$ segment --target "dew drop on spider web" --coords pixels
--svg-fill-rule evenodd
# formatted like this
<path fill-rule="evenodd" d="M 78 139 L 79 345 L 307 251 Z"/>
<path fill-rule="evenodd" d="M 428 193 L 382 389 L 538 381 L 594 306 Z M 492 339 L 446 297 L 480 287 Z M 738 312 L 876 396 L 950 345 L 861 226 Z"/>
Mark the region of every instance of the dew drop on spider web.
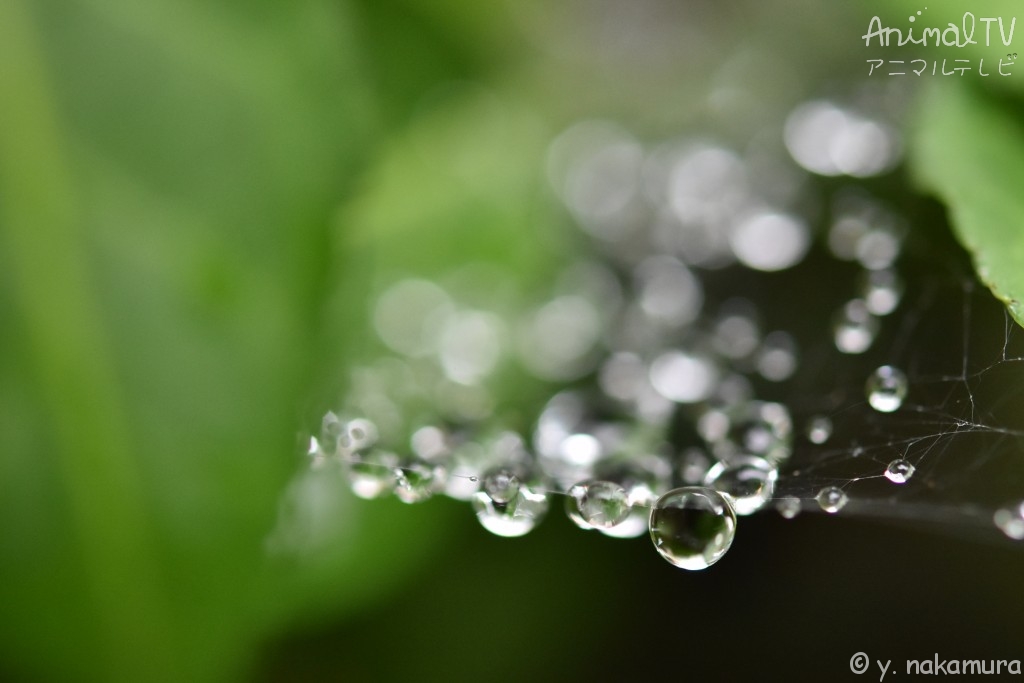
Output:
<path fill-rule="evenodd" d="M 841 488 L 834 486 L 829 486 L 820 490 L 816 497 L 816 499 L 821 509 L 828 513 L 833 514 L 838 512 L 848 503 L 848 496 Z"/>
<path fill-rule="evenodd" d="M 833 430 L 833 425 L 831 419 L 825 416 L 814 416 L 808 423 L 806 429 L 806 434 L 809 441 L 815 444 L 824 444 L 830 437 Z"/>
<path fill-rule="evenodd" d="M 571 520 L 582 529 L 601 528 L 607 529 L 616 526 L 625 520 L 630 512 L 630 507 L 625 489 L 617 484 L 606 481 L 590 481 L 573 485 L 566 494 L 566 511 Z"/>
<path fill-rule="evenodd" d="M 530 532 L 544 517 L 548 509 L 548 498 L 542 493 L 536 493 L 525 486 L 520 486 L 515 496 L 506 504 L 495 503 L 487 493 L 481 491 L 474 494 L 471 503 L 478 520 L 485 529 L 496 535 L 504 537 L 518 537 Z"/>
<path fill-rule="evenodd" d="M 750 515 L 764 507 L 772 499 L 778 474 L 778 470 L 763 458 L 752 456 L 742 456 L 727 462 L 719 462 L 708 471 L 704 484 L 725 495 L 732 504 L 734 510 L 737 515 Z"/>
<path fill-rule="evenodd" d="M 1024 540 L 1024 501 L 1001 508 L 994 513 L 993 520 L 996 525 L 1008 538 L 1018 541 Z"/>
<path fill-rule="evenodd" d="M 876 411 L 888 413 L 893 412 L 900 408 L 908 391 L 908 381 L 906 375 L 896 367 L 886 365 L 878 368 L 870 375 L 866 383 L 865 390 L 868 402 Z"/>
<path fill-rule="evenodd" d="M 776 501 L 775 508 L 784 519 L 793 519 L 800 513 L 802 506 L 800 499 L 790 496 L 781 498 Z"/>
<path fill-rule="evenodd" d="M 683 487 L 671 491 L 658 499 L 651 512 L 649 527 L 652 542 L 662 557 L 675 566 L 689 570 L 703 570 L 722 558 L 732 544 L 736 527 L 736 515 L 728 500 L 714 490 L 702 487 Z"/>
<path fill-rule="evenodd" d="M 487 472 L 483 479 L 483 490 L 495 504 L 508 504 L 518 493 L 520 488 L 520 479 L 512 470 L 501 468 Z"/>
<path fill-rule="evenodd" d="M 897 484 L 904 484 L 912 477 L 915 471 L 915 466 L 904 458 L 899 458 L 890 462 L 885 471 L 885 477 L 890 481 Z"/>

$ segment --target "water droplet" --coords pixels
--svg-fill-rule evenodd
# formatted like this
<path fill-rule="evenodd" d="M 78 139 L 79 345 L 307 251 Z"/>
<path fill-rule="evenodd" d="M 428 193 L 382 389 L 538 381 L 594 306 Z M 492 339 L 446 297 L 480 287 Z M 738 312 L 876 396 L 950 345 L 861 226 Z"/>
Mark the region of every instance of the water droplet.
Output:
<path fill-rule="evenodd" d="M 337 452 L 339 442 L 345 430 L 344 424 L 335 412 L 329 411 L 324 416 L 322 420 L 319 442 L 321 450 L 327 455 L 332 455 Z"/>
<path fill-rule="evenodd" d="M 515 472 L 505 468 L 489 471 L 484 477 L 482 489 L 495 504 L 507 504 L 517 495 L 520 489 L 520 479 Z"/>
<path fill-rule="evenodd" d="M 701 484 L 711 466 L 711 462 L 707 455 L 700 448 L 692 447 L 683 451 L 680 457 L 679 466 L 679 471 L 680 477 L 684 483 L 688 484 L 697 485 Z"/>
<path fill-rule="evenodd" d="M 649 510 L 642 507 L 632 507 L 623 521 L 613 527 L 607 528 L 598 528 L 597 530 L 605 536 L 616 538 L 637 538 L 644 535 L 648 530 Z"/>
<path fill-rule="evenodd" d="M 395 490 L 397 482 L 396 469 L 400 463 L 397 455 L 391 452 L 379 449 L 373 449 L 359 455 L 358 459 L 348 462 L 346 468 L 350 486 L 354 494 L 365 499 L 375 499 L 391 493 Z"/>
<path fill-rule="evenodd" d="M 735 225 L 729 235 L 730 245 L 737 259 L 745 265 L 756 270 L 770 272 L 782 270 L 792 267 L 802 260 L 810 245 L 810 233 L 805 223 L 796 217 L 780 213 L 768 212 L 757 212 L 739 220 Z"/>
<path fill-rule="evenodd" d="M 766 336 L 758 353 L 756 364 L 758 372 L 767 380 L 777 382 L 784 381 L 793 375 L 797 366 L 797 348 L 795 340 L 789 333 L 782 331 L 771 332 Z"/>
<path fill-rule="evenodd" d="M 701 487 L 684 487 L 670 491 L 660 498 L 652 509 L 650 519 L 650 535 L 655 547 L 662 557 L 675 566 L 689 570 L 703 570 L 722 558 L 731 546 L 735 534 L 736 516 L 728 500 L 716 491 Z"/>
<path fill-rule="evenodd" d="M 860 295 L 870 313 L 880 316 L 884 316 L 893 312 L 900 303 L 904 289 L 903 282 L 894 270 L 883 270 L 865 271 L 861 277 L 860 288 Z"/>
<path fill-rule="evenodd" d="M 411 461 L 395 469 L 396 483 L 394 490 L 396 497 L 406 503 L 416 503 L 424 501 L 431 497 L 435 492 L 443 488 L 447 474 L 443 468 L 420 461 Z"/>
<path fill-rule="evenodd" d="M 664 353 L 652 362 L 649 374 L 651 384 L 658 393 L 667 398 L 678 403 L 694 403 L 706 399 L 714 392 L 719 380 L 719 371 L 715 364 L 707 357 L 685 353 L 681 351 L 675 350 Z"/>
<path fill-rule="evenodd" d="M 741 516 L 751 514 L 763 508 L 773 496 L 778 474 L 778 470 L 763 458 L 750 456 L 740 456 L 728 462 L 720 462 L 711 467 L 706 476 L 704 484 L 727 496 L 736 514 Z"/>
<path fill-rule="evenodd" d="M 344 424 L 338 443 L 342 451 L 349 454 L 369 448 L 377 442 L 378 432 L 376 425 L 368 419 L 356 418 Z"/>
<path fill-rule="evenodd" d="M 530 532 L 542 520 L 548 509 L 548 497 L 541 493 L 535 493 L 525 486 L 521 486 L 516 496 L 506 504 L 495 503 L 488 494 L 482 491 L 473 495 L 471 503 L 478 520 L 484 528 L 496 535 L 504 537 L 518 537 Z"/>
<path fill-rule="evenodd" d="M 1008 538 L 1018 541 L 1024 540 L 1024 502 L 1023 502 L 1001 508 L 994 513 L 993 519 L 995 524 Z"/>
<path fill-rule="evenodd" d="M 872 315 L 864 301 L 859 299 L 855 299 L 848 302 L 836 315 L 833 321 L 834 344 L 840 352 L 850 354 L 859 354 L 864 352 L 872 345 L 879 329 L 879 320 Z"/>
<path fill-rule="evenodd" d="M 820 490 L 816 497 L 818 503 L 822 510 L 831 514 L 835 514 L 847 504 L 848 500 L 848 496 L 841 488 L 834 486 L 829 486 Z"/>
<path fill-rule="evenodd" d="M 789 496 L 781 498 L 777 500 L 775 505 L 776 509 L 783 518 L 788 519 L 793 519 L 801 512 L 802 504 L 799 498 Z"/>
<path fill-rule="evenodd" d="M 728 461 L 738 456 L 747 455 L 760 456 L 777 467 L 791 455 L 792 421 L 787 408 L 782 404 L 771 402 L 751 401 L 725 410 L 709 410 L 698 421 L 697 428 L 699 433 L 711 446 L 713 453 L 719 460 Z"/>
<path fill-rule="evenodd" d="M 808 422 L 806 431 L 808 440 L 816 444 L 824 444 L 830 437 L 833 430 L 833 425 L 831 419 L 825 416 L 815 416 Z"/>
<path fill-rule="evenodd" d="M 570 488 L 566 500 L 566 511 L 571 520 L 582 529 L 599 528 L 611 528 L 622 522 L 629 515 L 630 507 L 625 490 L 617 484 L 605 481 L 592 481 L 576 484 Z"/>
<path fill-rule="evenodd" d="M 915 471 L 915 466 L 904 458 L 899 458 L 892 461 L 887 467 L 885 473 L 885 477 L 890 481 L 897 484 L 902 484 L 909 480 L 913 475 Z"/>
<path fill-rule="evenodd" d="M 869 404 L 877 411 L 888 413 L 893 412 L 901 406 L 908 390 L 908 382 L 905 374 L 901 370 L 889 365 L 877 368 L 868 379 L 866 383 L 866 393 Z"/>

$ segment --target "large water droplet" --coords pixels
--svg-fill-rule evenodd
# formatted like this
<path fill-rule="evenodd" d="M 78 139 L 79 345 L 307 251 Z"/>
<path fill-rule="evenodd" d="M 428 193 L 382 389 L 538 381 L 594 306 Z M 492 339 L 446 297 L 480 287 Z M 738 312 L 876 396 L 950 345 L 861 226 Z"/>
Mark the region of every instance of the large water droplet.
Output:
<path fill-rule="evenodd" d="M 773 496 L 778 474 L 778 470 L 763 458 L 750 456 L 740 456 L 728 462 L 718 462 L 707 473 L 704 484 L 727 496 L 734 510 L 737 515 L 749 515 L 764 507 Z"/>
<path fill-rule="evenodd" d="M 830 437 L 833 430 L 833 425 L 831 419 L 825 416 L 815 416 L 807 423 L 807 437 L 810 442 L 817 444 L 824 444 Z"/>
<path fill-rule="evenodd" d="M 1022 502 L 1001 508 L 994 513 L 993 520 L 997 527 L 1008 537 L 1013 540 L 1019 541 L 1024 540 L 1024 502 Z"/>
<path fill-rule="evenodd" d="M 520 477 L 511 470 L 502 468 L 488 472 L 483 479 L 483 490 L 495 504 L 508 504 L 520 491 Z"/>
<path fill-rule="evenodd" d="M 482 491 L 475 494 L 472 499 L 472 505 L 478 520 L 484 528 L 498 536 L 509 537 L 518 537 L 530 532 L 543 518 L 548 509 L 548 497 L 541 493 L 535 493 L 525 486 L 521 486 L 516 496 L 506 504 L 495 503 L 488 494 Z"/>
<path fill-rule="evenodd" d="M 736 516 L 729 501 L 722 495 L 710 489 L 701 487 L 684 487 L 670 491 L 660 498 L 652 509 L 650 519 L 650 535 L 656 549 L 667 561 L 678 567 L 689 570 L 705 569 L 721 559 L 730 547 L 735 534 Z"/>
<path fill-rule="evenodd" d="M 848 500 L 848 496 L 841 488 L 834 486 L 829 486 L 820 490 L 816 497 L 818 503 L 822 510 L 831 514 L 835 514 L 847 504 Z"/>
<path fill-rule="evenodd" d="M 888 413 L 899 409 L 908 392 L 908 383 L 906 375 L 899 369 L 888 365 L 877 368 L 868 379 L 866 383 L 866 393 L 869 404 L 876 410 Z"/>
<path fill-rule="evenodd" d="M 611 528 L 624 521 L 629 514 L 630 508 L 625 490 L 617 484 L 605 481 L 592 481 L 576 484 L 570 488 L 566 500 L 566 511 L 571 520 L 582 529 L 599 528 Z"/>
<path fill-rule="evenodd" d="M 793 519 L 801 512 L 802 504 L 799 498 L 790 496 L 778 499 L 775 505 L 776 509 L 783 518 L 788 519 Z"/>
<path fill-rule="evenodd" d="M 899 458 L 892 461 L 887 467 L 885 473 L 885 477 L 890 481 L 897 484 L 902 484 L 909 480 L 913 475 L 915 471 L 915 466 L 904 458 Z"/>

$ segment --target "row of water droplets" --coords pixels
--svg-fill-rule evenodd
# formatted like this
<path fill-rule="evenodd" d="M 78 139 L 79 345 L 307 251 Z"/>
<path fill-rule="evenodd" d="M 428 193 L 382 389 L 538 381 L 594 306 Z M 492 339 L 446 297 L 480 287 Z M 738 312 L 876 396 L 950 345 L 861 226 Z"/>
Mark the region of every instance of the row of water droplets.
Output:
<path fill-rule="evenodd" d="M 603 122 L 578 123 L 552 143 L 548 172 L 555 191 L 586 234 L 597 256 L 566 267 L 544 303 L 525 307 L 462 273 L 453 278 L 469 288 L 420 279 L 399 279 L 377 297 L 372 321 L 380 339 L 394 355 L 356 370 L 341 415 L 329 412 L 308 450 L 314 467 L 342 466 L 356 495 L 369 499 L 392 494 L 410 504 L 441 494 L 470 502 L 481 524 L 496 535 L 514 537 L 529 533 L 547 513 L 553 497 L 562 497 L 568 517 L 580 527 L 623 539 L 649 533 L 660 554 L 677 567 L 702 570 L 722 557 L 733 542 L 737 516 L 750 515 L 772 503 L 786 519 L 799 513 L 805 502 L 793 496 L 775 497 L 777 480 L 794 447 L 793 421 L 787 406 L 754 397 L 750 377 L 783 383 L 795 372 L 800 357 L 795 338 L 783 329 L 762 334 L 755 305 L 744 299 L 727 299 L 716 312 L 707 312 L 701 273 L 736 263 L 764 273 L 797 266 L 811 246 L 812 232 L 802 212 L 813 174 L 866 176 L 887 171 L 899 160 L 899 139 L 888 126 L 824 101 L 797 107 L 786 124 L 784 139 L 793 161 L 753 152 L 746 158 L 709 141 L 677 140 L 646 149 L 621 127 Z M 904 286 L 895 268 L 905 227 L 900 219 L 867 194 L 855 189 L 836 195 L 825 240 L 833 257 L 861 265 L 855 296 L 837 309 L 830 333 L 838 353 L 860 354 L 871 348 L 883 318 L 899 306 Z M 510 365 L 545 382 L 585 382 L 585 388 L 559 391 L 547 401 L 527 439 L 507 427 L 495 386 Z M 877 412 L 896 412 L 907 396 L 908 380 L 899 369 L 883 365 L 866 379 L 865 399 Z M 849 502 L 844 488 L 826 485 L 815 498 L 821 509 L 835 514 Z M 809 444 L 823 445 L 833 433 L 829 416 L 810 418 L 804 434 Z M 914 464 L 897 457 L 883 472 L 888 481 L 902 485 L 914 475 Z M 681 421 L 692 425 L 702 442 L 684 447 L 673 442 L 671 427 Z M 488 290 L 499 305 L 462 304 L 460 294 Z M 999 526 L 1024 532 L 1019 514 Z"/>

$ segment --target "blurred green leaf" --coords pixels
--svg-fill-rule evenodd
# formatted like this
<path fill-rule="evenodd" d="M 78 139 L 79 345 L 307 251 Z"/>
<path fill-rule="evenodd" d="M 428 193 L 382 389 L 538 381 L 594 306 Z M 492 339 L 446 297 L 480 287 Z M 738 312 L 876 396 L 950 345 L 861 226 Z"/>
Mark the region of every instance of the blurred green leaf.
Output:
<path fill-rule="evenodd" d="M 1024 325 L 1024 239 L 1024 199 L 1019 191 L 1024 175 L 1024 130 L 1020 123 L 1019 103 L 1001 102 L 979 90 L 960 83 L 944 83 L 931 88 L 920 103 L 910 151 L 910 164 L 919 182 L 948 204 L 955 233 L 972 255 L 976 271 L 997 298 L 1004 302 L 1017 322 Z"/>
<path fill-rule="evenodd" d="M 216 680 L 239 673 L 275 624 L 304 612 L 362 604 L 412 569 L 440 516 L 382 510 L 366 525 L 335 478 L 302 478 L 302 539 L 288 538 L 286 486 L 295 471 L 297 412 L 314 367 L 332 256 L 331 218 L 374 138 L 373 97 L 359 74 L 352 23 L 342 4 L 314 0 L 221 7 L 192 2 L 14 2 L 0 5 L 0 386 L 0 539 L 1 669 L 24 677 L 77 680 Z M 266 563 L 267 544 L 276 541 L 278 562 Z M 389 534 L 415 540 L 388 545 Z"/>

